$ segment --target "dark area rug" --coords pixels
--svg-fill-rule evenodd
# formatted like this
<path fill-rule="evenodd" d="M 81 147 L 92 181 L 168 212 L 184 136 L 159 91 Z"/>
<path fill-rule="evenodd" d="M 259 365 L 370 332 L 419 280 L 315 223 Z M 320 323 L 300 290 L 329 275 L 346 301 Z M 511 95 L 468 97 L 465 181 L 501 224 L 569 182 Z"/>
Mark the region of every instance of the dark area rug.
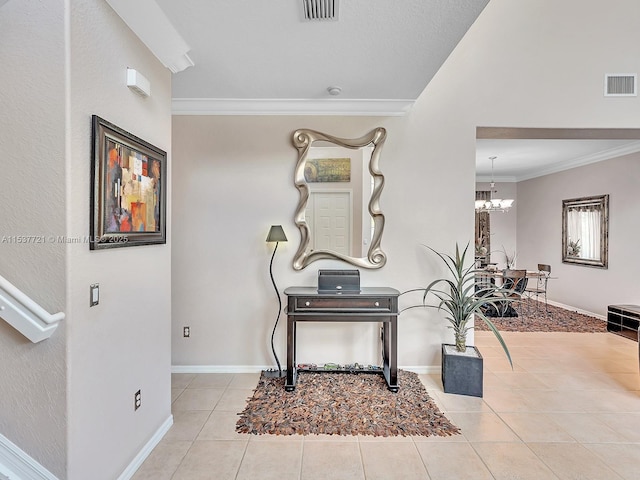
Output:
<path fill-rule="evenodd" d="M 439 410 L 415 373 L 400 370 L 398 379 L 399 389 L 397 393 L 390 392 L 382 375 L 366 373 L 301 373 L 298 377 L 297 388 L 292 392 L 285 392 L 283 378 L 266 378 L 263 373 L 255 390 L 244 411 L 240 413 L 236 428 L 238 433 L 289 435 L 298 434 L 360 435 L 381 436 L 450 436 L 461 432 Z"/>
<path fill-rule="evenodd" d="M 490 319 L 500 331 L 529 332 L 565 332 L 588 333 L 606 333 L 606 322 L 598 318 L 550 305 L 547 312 L 543 303 L 537 306 L 533 300 L 531 305 L 515 304 L 515 309 L 518 313 L 518 317 L 491 317 Z M 479 318 L 475 323 L 476 330 L 488 330 L 488 326 Z"/>

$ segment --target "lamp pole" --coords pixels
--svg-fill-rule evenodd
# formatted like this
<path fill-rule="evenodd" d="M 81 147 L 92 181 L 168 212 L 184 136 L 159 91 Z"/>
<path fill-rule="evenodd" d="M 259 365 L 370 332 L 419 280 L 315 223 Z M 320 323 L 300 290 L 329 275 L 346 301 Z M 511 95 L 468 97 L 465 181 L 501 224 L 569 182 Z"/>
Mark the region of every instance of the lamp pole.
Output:
<path fill-rule="evenodd" d="M 274 339 L 276 330 L 282 310 L 282 302 L 273 274 L 273 263 L 279 242 L 283 241 L 286 242 L 287 238 L 281 225 L 272 225 L 269 231 L 266 241 L 276 243 L 271 259 L 269 269 L 270 276 L 278 301 L 278 312 L 271 336 L 271 346 L 272 352 L 277 364 L 278 370 L 276 375 L 276 371 L 269 370 L 264 372 L 269 376 L 282 378 L 283 374 L 281 365 L 275 350 Z"/>
<path fill-rule="evenodd" d="M 279 242 L 276 243 L 271 259 L 270 266 L 270 275 L 271 279 L 278 301 L 278 312 L 276 320 L 271 336 L 271 345 L 272 351 L 278 367 L 278 376 L 282 378 L 282 372 L 281 365 L 277 356 L 274 345 L 274 338 L 279 319 L 281 314 L 282 306 L 281 296 L 280 295 L 276 285 L 272 270 L 273 261 L 278 247 Z"/>

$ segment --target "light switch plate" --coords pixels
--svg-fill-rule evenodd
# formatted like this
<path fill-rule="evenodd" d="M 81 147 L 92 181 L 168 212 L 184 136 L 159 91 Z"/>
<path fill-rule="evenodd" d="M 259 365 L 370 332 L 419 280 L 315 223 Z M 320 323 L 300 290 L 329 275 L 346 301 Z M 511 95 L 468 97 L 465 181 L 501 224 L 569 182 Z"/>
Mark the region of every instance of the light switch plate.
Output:
<path fill-rule="evenodd" d="M 99 304 L 99 284 L 91 284 L 90 287 L 90 308 Z"/>

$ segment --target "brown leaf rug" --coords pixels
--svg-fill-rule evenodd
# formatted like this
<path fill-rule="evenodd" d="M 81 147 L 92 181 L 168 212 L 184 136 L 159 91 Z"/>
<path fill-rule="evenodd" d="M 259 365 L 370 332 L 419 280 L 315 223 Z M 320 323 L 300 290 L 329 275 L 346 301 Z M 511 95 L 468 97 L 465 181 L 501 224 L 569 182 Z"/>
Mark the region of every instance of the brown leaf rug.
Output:
<path fill-rule="evenodd" d="M 382 436 L 447 436 L 461 433 L 439 410 L 415 373 L 399 370 L 398 377 L 399 390 L 396 394 L 389 391 L 382 375 L 367 373 L 316 373 L 306 372 L 299 374 L 296 388 L 292 393 L 284 390 L 284 378 L 266 378 L 263 372 L 253 396 L 248 402 L 236 425 L 236 431 L 240 433 L 288 435 L 299 434 L 359 435 Z"/>
<path fill-rule="evenodd" d="M 532 305 L 515 305 L 515 309 L 518 313 L 518 317 L 489 317 L 499 331 L 528 332 L 564 332 L 587 333 L 606 333 L 606 322 L 601 319 L 551 305 L 548 305 L 548 314 L 544 304 L 536 305 L 536 301 L 532 301 Z M 476 330 L 489 330 L 482 320 L 476 318 L 475 325 Z"/>

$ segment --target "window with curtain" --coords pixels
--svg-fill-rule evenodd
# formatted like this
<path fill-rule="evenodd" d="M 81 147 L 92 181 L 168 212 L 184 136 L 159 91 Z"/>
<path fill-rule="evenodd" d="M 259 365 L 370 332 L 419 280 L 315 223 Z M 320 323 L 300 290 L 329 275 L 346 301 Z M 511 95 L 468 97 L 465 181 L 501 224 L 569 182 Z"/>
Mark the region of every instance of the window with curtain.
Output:
<path fill-rule="evenodd" d="M 598 259 L 600 255 L 601 223 L 601 211 L 595 206 L 585 206 L 580 208 L 570 209 L 567 214 L 568 255 L 580 258 L 587 259 Z"/>
<path fill-rule="evenodd" d="M 594 196 L 562 200 L 562 216 L 563 220 L 562 235 L 562 247 L 563 251 L 562 262 L 608 269 L 608 227 L 609 195 Z"/>

